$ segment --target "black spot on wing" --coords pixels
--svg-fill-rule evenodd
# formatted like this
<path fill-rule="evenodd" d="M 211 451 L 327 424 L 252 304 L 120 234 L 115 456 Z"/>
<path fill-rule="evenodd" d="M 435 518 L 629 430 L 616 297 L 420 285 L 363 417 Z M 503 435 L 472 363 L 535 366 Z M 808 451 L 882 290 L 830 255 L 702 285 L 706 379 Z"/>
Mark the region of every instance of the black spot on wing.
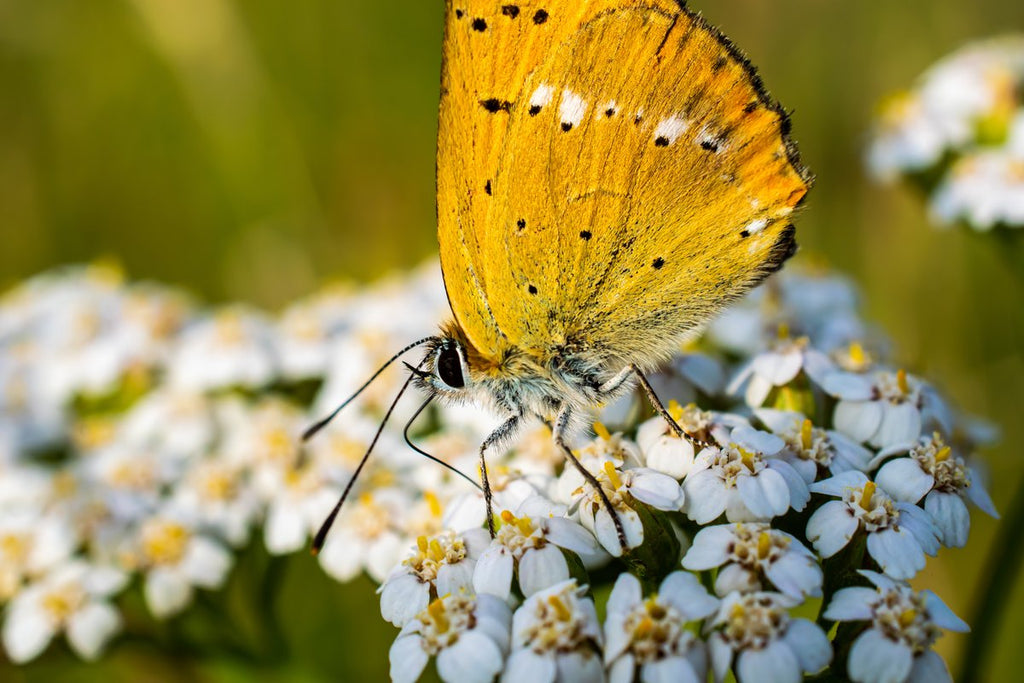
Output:
<path fill-rule="evenodd" d="M 531 295 L 535 295 L 539 292 L 536 286 L 532 284 L 528 284 L 528 291 Z"/>
<path fill-rule="evenodd" d="M 605 110 L 605 116 L 609 118 L 610 118 L 615 115 L 616 111 L 614 107 L 609 107 L 609 108 Z"/>
<path fill-rule="evenodd" d="M 547 11 L 543 9 L 538 9 L 533 17 L 533 23 L 539 25 L 544 23 L 548 20 L 549 16 Z"/>
<path fill-rule="evenodd" d="M 485 192 L 488 196 L 492 195 L 492 185 L 490 180 L 487 180 L 484 187 Z"/>
<path fill-rule="evenodd" d="M 464 15 L 464 11 L 461 9 L 456 9 L 455 11 L 455 15 L 457 19 L 462 19 Z"/>
<path fill-rule="evenodd" d="M 707 151 L 713 152 L 717 152 L 719 148 L 719 144 L 717 140 L 705 139 L 700 142 L 700 147 Z"/>
<path fill-rule="evenodd" d="M 669 141 L 667 137 L 663 136 L 658 136 L 654 142 L 655 146 L 660 147 L 666 147 L 669 145 Z"/>
<path fill-rule="evenodd" d="M 656 257 L 652 263 L 652 267 L 656 269 L 661 269 L 665 264 L 665 259 L 661 257 Z"/>
<path fill-rule="evenodd" d="M 588 241 L 592 238 L 592 234 L 590 231 L 586 230 L 582 230 L 579 234 L 580 238 L 584 240 L 584 241 Z"/>
<path fill-rule="evenodd" d="M 480 100 L 480 104 L 484 109 L 490 113 L 496 113 L 500 111 L 508 112 L 511 109 L 512 103 L 506 100 L 500 100 L 496 98 L 487 98 L 489 99 Z"/>
<path fill-rule="evenodd" d="M 501 9 L 502 9 L 502 14 L 509 17 L 514 19 L 517 18 L 520 12 L 520 8 L 516 5 L 509 4 L 511 5 L 503 5 Z"/>
<path fill-rule="evenodd" d="M 525 229 L 526 225 L 526 220 L 522 218 L 519 218 L 516 223 L 518 230 L 522 230 Z"/>
<path fill-rule="evenodd" d="M 561 122 L 561 130 L 564 132 L 568 132 L 572 130 L 573 126 L 574 125 L 570 122 Z"/>
<path fill-rule="evenodd" d="M 486 31 L 487 27 L 486 21 L 482 18 L 475 18 L 472 22 L 471 26 L 474 30 L 478 32 L 482 32 Z"/>
<path fill-rule="evenodd" d="M 528 112 L 530 116 L 535 116 L 541 111 L 542 107 L 539 105 L 533 105 L 529 108 Z"/>

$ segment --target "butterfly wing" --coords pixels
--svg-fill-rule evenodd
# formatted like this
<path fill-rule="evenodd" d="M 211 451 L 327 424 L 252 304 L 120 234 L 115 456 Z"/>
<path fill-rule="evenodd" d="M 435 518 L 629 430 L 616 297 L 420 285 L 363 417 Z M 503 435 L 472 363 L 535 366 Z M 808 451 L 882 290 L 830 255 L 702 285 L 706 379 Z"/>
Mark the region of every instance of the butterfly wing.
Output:
<path fill-rule="evenodd" d="M 446 285 L 456 320 L 482 355 L 495 357 L 508 345 L 542 354 L 568 349 L 598 353 L 605 359 L 649 364 L 673 350 L 683 336 L 779 266 L 795 249 L 789 216 L 808 189 L 809 179 L 788 139 L 786 115 L 766 94 L 751 66 L 724 37 L 696 16 L 672 2 L 618 2 L 520 4 L 515 18 L 498 3 L 448 13 L 439 151 L 439 234 Z M 533 21 L 539 10 L 546 21 Z"/>

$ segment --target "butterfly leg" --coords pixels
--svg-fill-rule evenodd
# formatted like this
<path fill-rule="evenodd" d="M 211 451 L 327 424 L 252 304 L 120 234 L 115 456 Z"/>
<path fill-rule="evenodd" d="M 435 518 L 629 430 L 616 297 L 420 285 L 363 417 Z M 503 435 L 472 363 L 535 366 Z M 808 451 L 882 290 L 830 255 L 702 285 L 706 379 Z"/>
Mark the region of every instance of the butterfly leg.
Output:
<path fill-rule="evenodd" d="M 672 430 L 680 437 L 685 437 L 684 432 L 664 406 L 647 379 L 641 371 L 634 365 L 630 364 L 627 369 L 632 371 L 636 375 L 643 390 L 652 406 L 655 410 L 669 425 Z"/>
<path fill-rule="evenodd" d="M 496 533 L 493 512 L 493 496 L 489 481 L 485 455 L 488 450 L 495 447 L 510 438 L 517 430 L 522 420 L 522 414 L 514 414 L 488 435 L 481 445 L 479 450 L 480 460 L 479 465 L 485 500 L 487 527 L 491 537 L 494 538 Z"/>
<path fill-rule="evenodd" d="M 556 444 L 564 453 L 567 459 L 580 473 L 588 483 L 597 493 L 612 519 L 623 553 L 629 550 L 623 526 L 619 517 L 606 493 L 600 483 L 592 473 L 583 466 L 573 453 L 565 441 L 564 435 L 571 421 L 572 414 L 569 406 L 563 406 L 559 412 L 552 430 L 553 439 Z"/>

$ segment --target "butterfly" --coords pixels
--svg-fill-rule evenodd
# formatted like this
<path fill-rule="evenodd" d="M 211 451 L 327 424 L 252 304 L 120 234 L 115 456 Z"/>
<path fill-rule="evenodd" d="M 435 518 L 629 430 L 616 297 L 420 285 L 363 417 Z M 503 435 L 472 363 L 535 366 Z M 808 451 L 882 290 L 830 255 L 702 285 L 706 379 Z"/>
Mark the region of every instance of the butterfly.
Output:
<path fill-rule="evenodd" d="M 597 479 L 578 462 L 567 443 L 593 409 L 641 385 L 656 410 L 682 435 L 644 377 L 668 359 L 717 312 L 777 269 L 797 250 L 791 218 L 813 181 L 800 161 L 785 110 L 769 96 L 753 66 L 729 40 L 683 3 L 667 0 L 446 0 L 437 157 L 437 210 L 441 268 L 453 316 L 439 334 L 409 346 L 426 345 L 426 355 L 410 376 L 432 398 L 490 404 L 504 420 L 480 445 L 479 456 L 489 530 L 495 532 L 485 456 L 508 444 L 526 421 L 541 419 L 551 426 L 553 440 L 613 510 Z M 621 544 L 627 546 L 620 522 L 612 513 Z M 314 544 L 321 543 L 337 507 Z"/>

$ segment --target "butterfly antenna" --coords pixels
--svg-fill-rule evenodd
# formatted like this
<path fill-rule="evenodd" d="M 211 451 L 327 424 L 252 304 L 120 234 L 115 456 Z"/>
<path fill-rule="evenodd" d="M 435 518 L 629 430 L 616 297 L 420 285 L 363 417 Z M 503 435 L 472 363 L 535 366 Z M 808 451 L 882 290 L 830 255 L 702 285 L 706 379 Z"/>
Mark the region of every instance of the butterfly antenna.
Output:
<path fill-rule="evenodd" d="M 387 368 L 403 354 L 416 347 L 437 339 L 436 337 L 426 337 L 410 344 L 399 351 L 386 362 L 361 386 L 355 392 L 339 405 L 328 415 L 307 428 L 303 433 L 301 438 L 303 442 L 307 441 L 326 426 L 352 401 L 357 397 Z"/>
<path fill-rule="evenodd" d="M 363 468 L 368 460 L 392 413 L 401 397 L 413 379 L 411 374 L 406 379 L 384 416 L 370 444 L 351 477 L 339 499 L 321 526 L 313 540 L 311 551 L 313 555 L 317 555 L 323 547 L 326 537 L 343 505 L 350 493 Z M 407 347 L 404 351 L 411 347 Z"/>
<path fill-rule="evenodd" d="M 426 458 L 442 466 L 460 477 L 471 484 L 479 490 L 483 490 L 480 484 L 457 468 L 433 455 L 423 450 L 414 444 L 410 439 L 409 432 L 414 422 L 432 400 L 434 396 L 431 396 L 418 408 L 406 424 L 403 433 L 406 444 L 417 453 Z"/>

